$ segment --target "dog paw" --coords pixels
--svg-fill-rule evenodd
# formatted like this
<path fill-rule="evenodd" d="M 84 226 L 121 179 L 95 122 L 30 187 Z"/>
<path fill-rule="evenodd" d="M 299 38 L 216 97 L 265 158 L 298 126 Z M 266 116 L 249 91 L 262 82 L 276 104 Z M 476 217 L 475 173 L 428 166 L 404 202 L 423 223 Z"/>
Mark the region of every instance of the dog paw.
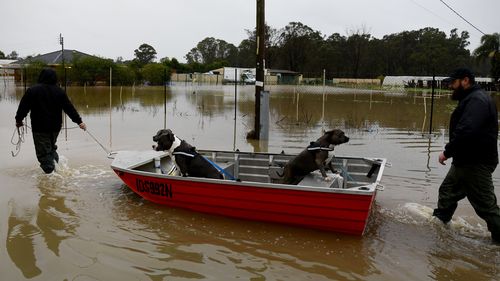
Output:
<path fill-rule="evenodd" d="M 328 176 L 323 178 L 325 180 L 323 181 L 328 181 L 329 182 L 333 180 L 333 178 Z"/>

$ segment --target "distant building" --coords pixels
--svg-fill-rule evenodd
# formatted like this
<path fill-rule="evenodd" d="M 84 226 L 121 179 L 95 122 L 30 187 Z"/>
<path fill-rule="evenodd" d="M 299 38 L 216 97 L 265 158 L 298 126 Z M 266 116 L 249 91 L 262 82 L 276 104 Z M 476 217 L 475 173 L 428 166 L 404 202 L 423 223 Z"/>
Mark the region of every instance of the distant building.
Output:
<path fill-rule="evenodd" d="M 12 63 L 16 62 L 14 61 L 16 60 L 0 59 L 0 80 L 2 80 L 4 84 L 6 80 L 14 80 L 15 70 L 12 66 Z"/>
<path fill-rule="evenodd" d="M 390 88 L 390 87 L 413 88 L 431 88 L 432 84 L 433 76 L 386 76 L 384 78 L 382 86 Z M 480 84 L 483 88 L 488 89 L 493 85 L 491 78 L 479 77 L 475 78 L 476 83 Z M 448 86 L 442 81 L 448 77 L 436 76 L 435 79 L 437 82 L 436 88 L 447 88 Z"/>
<path fill-rule="evenodd" d="M 55 65 L 61 65 L 64 57 L 65 63 L 72 63 L 74 56 L 83 57 L 94 57 L 94 56 L 75 50 L 64 50 L 64 53 L 60 50 L 49 53 L 32 57 L 29 57 L 25 59 L 21 59 L 13 63 L 21 65 L 24 64 L 28 64 L 31 62 L 42 62 L 48 65 L 54 66 Z"/>
<path fill-rule="evenodd" d="M 23 67 L 24 69 L 31 64 L 36 62 L 40 62 L 47 65 L 51 67 L 55 67 L 61 65 L 63 61 L 63 57 L 66 64 L 71 65 L 75 57 L 96 57 L 76 50 L 65 49 L 64 53 L 60 50 L 48 53 L 35 56 L 30 56 L 24 59 L 20 59 L 13 61 L 5 67 L 10 69 L 14 78 L 16 82 L 20 82 L 24 81 L 26 73 L 23 73 Z M 0 73 L 1 76 L 1 70 Z"/>
<path fill-rule="evenodd" d="M 17 60 L 4 59 L 0 59 L 0 67 L 7 66 L 10 64 L 15 62 Z"/>
<path fill-rule="evenodd" d="M 272 77 L 276 77 L 276 84 L 298 84 L 302 78 L 302 75 L 299 73 L 294 71 L 277 69 L 267 69 L 267 75 L 271 76 Z"/>
<path fill-rule="evenodd" d="M 265 84 L 295 84 L 299 83 L 303 76 L 299 73 L 294 71 L 277 69 L 265 69 Z M 223 82 L 234 82 L 234 75 L 236 69 L 237 74 L 236 76 L 239 81 L 242 72 L 254 77 L 246 78 L 250 81 L 246 84 L 255 84 L 256 69 L 254 68 L 222 67 L 224 68 L 215 69 L 208 72 L 214 74 L 219 74 L 223 76 Z"/>

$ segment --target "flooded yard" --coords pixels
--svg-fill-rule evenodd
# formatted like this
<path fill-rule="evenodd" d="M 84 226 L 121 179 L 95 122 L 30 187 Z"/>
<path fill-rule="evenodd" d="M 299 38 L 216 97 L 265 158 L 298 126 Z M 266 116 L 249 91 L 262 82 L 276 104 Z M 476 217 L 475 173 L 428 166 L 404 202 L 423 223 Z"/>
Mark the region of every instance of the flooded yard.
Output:
<path fill-rule="evenodd" d="M 182 85 L 163 87 L 113 88 L 110 105 L 110 89 L 105 87 L 68 87 L 68 94 L 83 118 L 91 135 L 79 129 L 67 118 L 69 130 L 62 130 L 58 139 L 59 153 L 62 157 L 58 173 L 45 176 L 36 161 L 31 133 L 28 129 L 18 157 L 11 157 L 11 137 L 16 138 L 14 116 L 24 88 L 1 84 L 0 90 L 0 130 L 4 139 L 0 144 L 0 182 L 0 272 L 3 280 L 348 280 L 500 280 L 500 247 L 492 244 L 485 224 L 475 213 L 467 200 L 462 200 L 451 224 L 445 227 L 429 218 L 436 204 L 438 188 L 450 166 L 441 166 L 437 160 L 448 138 L 448 121 L 455 104 L 444 91 L 435 93 L 432 135 L 428 135 L 431 105 L 430 93 L 416 92 L 405 93 L 355 89 L 274 86 L 266 88 L 270 93 L 269 141 L 248 141 L 245 135 L 253 128 L 254 86 L 239 86 L 235 103 L 235 87 Z M 363 238 L 280 225 L 238 220 L 159 206 L 143 200 L 128 189 L 109 167 L 111 162 L 102 146 L 109 150 L 149 150 L 153 144 L 152 136 L 165 125 L 178 136 L 199 149 L 230 150 L 297 153 L 320 136 L 322 129 L 342 129 L 351 141 L 335 148 L 335 155 L 377 157 L 387 158 L 392 167 L 386 167 L 382 183 L 385 189 L 378 193 L 367 231 Z M 500 197 L 500 169 L 493 173 L 496 194 Z M 496 103 L 500 106 L 500 96 L 493 93 Z M 167 101 L 164 115 L 164 95 Z"/>

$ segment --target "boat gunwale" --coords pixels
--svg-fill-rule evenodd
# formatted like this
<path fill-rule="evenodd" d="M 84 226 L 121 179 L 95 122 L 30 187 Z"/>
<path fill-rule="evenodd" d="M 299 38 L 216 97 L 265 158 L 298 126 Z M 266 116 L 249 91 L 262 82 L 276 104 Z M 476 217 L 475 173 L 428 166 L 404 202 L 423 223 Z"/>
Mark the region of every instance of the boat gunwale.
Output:
<path fill-rule="evenodd" d="M 242 181 L 238 181 L 223 179 L 202 178 L 175 176 L 164 174 L 160 174 L 148 171 L 134 170 L 136 168 L 151 162 L 156 157 L 152 157 L 134 164 L 129 165 L 129 167 L 121 167 L 111 164 L 111 168 L 115 171 L 146 177 L 169 180 L 191 182 L 205 183 L 209 184 L 245 186 L 261 188 L 265 188 L 279 190 L 293 190 L 309 192 L 330 193 L 346 194 L 370 196 L 374 196 L 380 183 L 387 160 L 383 158 L 359 157 L 345 156 L 335 156 L 335 158 L 362 160 L 380 163 L 379 171 L 377 173 L 377 177 L 373 183 L 349 188 L 329 188 L 305 185 L 292 185 L 276 183 L 269 183 Z M 230 153 L 234 153 L 252 155 L 258 154 L 261 155 L 285 156 L 291 154 L 269 153 L 258 153 L 233 151 L 200 150 L 200 152 L 205 152 L 209 153 L 213 152 Z M 163 157 L 169 156 L 167 152 L 158 156 Z M 365 190 L 359 188 L 361 188 L 368 188 Z"/>

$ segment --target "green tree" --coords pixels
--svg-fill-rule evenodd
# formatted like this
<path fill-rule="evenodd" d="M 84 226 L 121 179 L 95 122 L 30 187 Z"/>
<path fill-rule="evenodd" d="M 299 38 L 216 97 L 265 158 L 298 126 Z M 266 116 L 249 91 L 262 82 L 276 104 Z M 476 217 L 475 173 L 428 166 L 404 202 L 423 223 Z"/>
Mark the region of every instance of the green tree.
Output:
<path fill-rule="evenodd" d="M 347 38 L 345 46 L 345 52 L 347 56 L 350 65 L 351 77 L 358 78 L 360 73 L 362 70 L 364 61 L 367 56 L 366 51 L 370 42 L 371 35 L 363 30 L 359 30 L 355 31 L 350 31 L 351 35 Z"/>
<path fill-rule="evenodd" d="M 499 81 L 500 75 L 500 33 L 496 33 L 492 34 L 486 34 L 481 37 L 481 44 L 473 53 L 476 58 L 480 60 L 484 60 L 489 59 L 491 64 L 490 72 L 491 76 L 495 82 Z"/>
<path fill-rule="evenodd" d="M 320 48 L 323 41 L 323 37 L 319 31 L 315 31 L 308 26 L 298 22 L 291 22 L 281 30 L 279 37 L 279 55 L 280 59 L 277 65 L 286 69 L 296 71 L 309 72 L 314 70 L 318 71 L 317 66 L 317 60 L 322 58 L 317 56 L 316 51 Z"/>
<path fill-rule="evenodd" d="M 139 46 L 139 48 L 134 50 L 135 58 L 139 63 L 141 67 L 149 63 L 152 63 L 156 57 L 157 52 L 156 51 L 153 47 L 145 43 L 143 43 L 143 44 Z"/>
<path fill-rule="evenodd" d="M 1 51 L 0 52 L 0 59 L 5 59 L 6 58 L 4 53 Z"/>
<path fill-rule="evenodd" d="M 159 63 L 149 63 L 142 68 L 143 78 L 146 81 L 151 85 L 162 85 L 166 82 L 170 80 L 170 72 L 168 68 L 163 64 Z"/>
<path fill-rule="evenodd" d="M 325 41 L 323 46 L 322 55 L 325 59 L 324 58 L 325 63 L 324 68 L 328 71 L 329 77 L 343 77 L 347 75 L 348 71 L 348 63 L 346 54 L 345 54 L 347 38 L 342 36 L 338 33 L 334 33 L 328 37 Z"/>
<path fill-rule="evenodd" d="M 86 83 L 90 85 L 94 85 L 98 81 L 109 81 L 109 69 L 115 66 L 114 62 L 110 59 L 101 58 L 92 56 L 75 56 L 72 61 L 72 67 L 68 74 L 68 76 L 73 82 L 77 82 L 83 85 Z"/>
<path fill-rule="evenodd" d="M 234 45 L 222 40 L 211 37 L 207 37 L 198 43 L 196 47 L 191 49 L 189 53 L 185 57 L 188 63 L 189 64 L 194 63 L 211 64 L 218 61 L 219 62 L 225 61 L 228 65 L 236 65 L 238 58 L 238 49 Z"/>
<path fill-rule="evenodd" d="M 238 62 L 236 66 L 243 67 L 256 67 L 256 30 L 254 29 L 253 31 L 249 30 L 245 30 L 249 38 L 242 40 L 238 47 Z M 277 50 L 279 50 L 278 44 L 279 44 L 279 34 L 277 29 L 271 27 L 266 24 L 265 27 L 265 45 L 266 51 L 265 53 L 266 67 L 271 68 L 275 65 L 277 58 Z"/>
<path fill-rule="evenodd" d="M 170 62 L 170 65 L 168 65 L 172 72 L 183 72 L 185 68 L 176 58 L 172 58 Z"/>
<path fill-rule="evenodd" d="M 470 62 L 469 57 L 470 59 L 470 52 L 467 48 L 470 44 L 468 40 L 470 37 L 468 31 L 462 31 L 459 36 L 456 28 L 451 30 L 448 40 L 448 44 L 447 48 L 450 56 L 455 58 L 453 61 L 454 65 L 451 66 L 455 68 L 464 65 L 468 65 Z"/>
<path fill-rule="evenodd" d="M 450 69 L 450 63 L 458 58 L 451 58 L 450 50 L 448 47 L 446 34 L 438 29 L 434 28 L 425 28 L 420 30 L 419 31 L 419 37 L 414 47 L 414 51 L 410 56 L 413 66 L 413 73 L 416 75 L 432 75 L 440 72 L 444 69 Z"/>
<path fill-rule="evenodd" d="M 185 65 L 180 63 L 175 57 L 171 59 L 170 59 L 167 57 L 160 59 L 161 64 L 166 65 L 164 66 L 168 68 L 171 73 L 184 73 L 186 69 L 186 67 Z"/>
<path fill-rule="evenodd" d="M 412 65 L 410 59 L 411 55 L 414 51 L 415 45 L 418 41 L 419 34 L 418 31 L 404 31 L 396 34 L 385 35 L 382 40 L 385 50 L 383 57 L 384 71 L 384 75 L 408 75 L 412 73 Z"/>
<path fill-rule="evenodd" d="M 27 84 L 35 84 L 38 82 L 38 78 L 40 73 L 43 68 L 47 67 L 47 63 L 40 61 L 30 61 L 26 66 L 24 72 L 26 76 L 25 78 Z"/>
<path fill-rule="evenodd" d="M 326 38 L 319 32 L 299 22 L 292 22 L 283 28 L 279 30 L 266 26 L 266 68 L 273 68 L 297 71 L 308 77 L 320 77 L 324 68 L 328 78 L 337 77 L 359 77 L 374 78 L 387 75 L 446 75 L 451 69 L 460 65 L 471 65 L 471 55 L 467 49 L 469 36 L 468 32 L 464 31 L 460 33 L 457 29 L 452 29 L 449 35 L 435 28 L 426 28 L 386 35 L 381 39 L 377 39 L 364 30 L 351 31 L 345 36 L 335 33 Z M 255 30 L 251 31 L 247 30 L 248 38 L 242 40 L 236 49 L 223 40 L 208 37 L 198 43 L 186 56 L 187 64 L 179 64 L 173 67 L 173 61 L 166 60 L 162 62 L 176 72 L 203 72 L 223 66 L 255 67 L 255 55 L 256 41 Z M 236 58 L 230 54 L 237 54 Z"/>
<path fill-rule="evenodd" d="M 113 84 L 116 85 L 132 85 L 136 80 L 136 75 L 133 69 L 126 65 L 120 64 L 118 64 L 113 67 Z"/>
<path fill-rule="evenodd" d="M 385 67 L 384 59 L 384 55 L 386 51 L 385 46 L 383 40 L 372 37 L 367 47 L 363 66 L 360 70 L 359 77 L 367 77 L 376 78 L 382 76 L 385 72 L 384 65 Z"/>
<path fill-rule="evenodd" d="M 8 55 L 7 55 L 6 59 L 8 59 L 15 60 L 19 58 L 18 55 L 19 54 L 15 51 L 13 51 Z"/>
<path fill-rule="evenodd" d="M 242 40 L 238 47 L 238 50 L 239 58 L 237 66 L 242 67 L 255 67 L 256 63 L 256 47 L 255 38 L 250 38 Z"/>

